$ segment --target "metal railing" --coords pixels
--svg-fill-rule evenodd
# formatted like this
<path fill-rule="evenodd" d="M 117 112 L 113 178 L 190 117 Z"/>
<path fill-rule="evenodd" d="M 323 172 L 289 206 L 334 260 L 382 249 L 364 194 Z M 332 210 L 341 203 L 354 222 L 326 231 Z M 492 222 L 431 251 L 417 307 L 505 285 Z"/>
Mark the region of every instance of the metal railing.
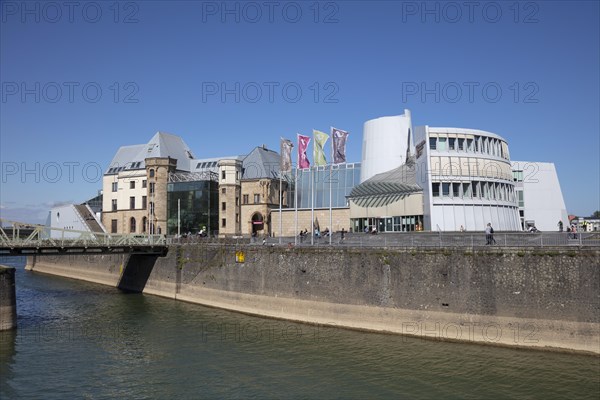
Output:
<path fill-rule="evenodd" d="M 333 233 L 331 246 L 364 247 L 445 248 L 452 247 L 473 248 L 516 247 L 529 248 L 552 247 L 600 247 L 600 232 L 587 232 L 572 234 L 564 232 L 539 232 L 535 233 L 517 232 L 495 232 L 490 239 L 490 244 L 484 232 L 450 232 L 436 231 L 430 232 L 382 233 L 378 234 L 354 233 L 345 232 L 343 241 L 340 232 Z M 330 246 L 329 237 L 315 237 L 312 246 L 310 236 L 298 237 L 282 237 L 281 244 L 278 237 L 263 237 L 253 238 L 247 235 L 224 238 L 212 237 L 202 237 L 195 235 L 179 238 L 167 237 L 167 244 L 193 245 L 198 244 L 232 244 L 280 246 L 325 247 Z"/>
<path fill-rule="evenodd" d="M 114 234 L 110 234 L 101 232 L 95 232 L 54 228 L 42 225 L 36 225 L 2 219 L 0 219 L 0 248 L 39 247 L 58 247 L 62 248 L 71 247 L 93 247 L 140 246 L 165 246 L 167 242 L 165 235 Z"/>

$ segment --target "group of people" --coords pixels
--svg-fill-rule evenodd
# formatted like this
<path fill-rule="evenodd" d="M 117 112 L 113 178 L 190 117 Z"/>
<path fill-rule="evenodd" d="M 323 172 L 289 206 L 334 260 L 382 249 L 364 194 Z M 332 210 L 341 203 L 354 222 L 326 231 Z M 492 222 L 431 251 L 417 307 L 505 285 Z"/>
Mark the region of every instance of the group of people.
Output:
<path fill-rule="evenodd" d="M 331 234 L 330 230 L 327 228 L 322 232 L 317 228 L 315 228 L 314 233 L 314 237 L 318 239 L 322 237 L 329 237 Z M 307 229 L 305 229 L 299 233 L 300 240 L 301 244 L 306 236 L 307 237 L 309 234 Z M 343 227 L 340 233 L 342 242 L 344 240 L 346 231 Z"/>
<path fill-rule="evenodd" d="M 567 226 L 566 232 L 568 236 L 569 239 L 578 239 L 578 232 L 577 225 L 573 224 L 569 225 L 571 226 Z M 558 223 L 559 232 L 563 232 L 563 223 L 561 219 Z M 582 231 L 585 232 L 587 223 L 584 221 L 582 224 Z"/>
<path fill-rule="evenodd" d="M 376 227 L 374 226 L 371 227 L 365 226 L 364 232 L 368 234 L 377 234 L 378 232 Z"/>

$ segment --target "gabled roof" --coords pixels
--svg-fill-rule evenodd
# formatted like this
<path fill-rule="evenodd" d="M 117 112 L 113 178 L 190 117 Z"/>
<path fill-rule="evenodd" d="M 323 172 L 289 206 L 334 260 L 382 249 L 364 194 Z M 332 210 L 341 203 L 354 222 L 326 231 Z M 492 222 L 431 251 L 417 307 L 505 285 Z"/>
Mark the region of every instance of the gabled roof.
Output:
<path fill-rule="evenodd" d="M 190 171 L 190 162 L 194 157 L 190 149 L 181 137 L 164 132 L 157 132 L 150 140 L 147 144 L 124 146 L 120 147 L 109 165 L 109 169 L 105 172 L 108 174 L 117 173 L 123 170 L 128 170 L 145 169 L 144 159 L 149 158 L 158 157 L 163 158 L 170 157 L 177 160 L 177 170 L 182 171 Z"/>
<path fill-rule="evenodd" d="M 397 168 L 375 175 L 362 183 L 354 187 L 348 197 L 349 200 L 362 207 L 378 207 L 390 204 L 407 196 L 414 193 L 422 192 L 422 188 L 416 184 L 416 176 L 414 156 L 411 156 L 406 163 Z"/>
<path fill-rule="evenodd" d="M 280 156 L 277 152 L 268 149 L 264 146 L 255 147 L 243 160 L 242 165 L 243 174 L 241 179 L 279 178 Z"/>

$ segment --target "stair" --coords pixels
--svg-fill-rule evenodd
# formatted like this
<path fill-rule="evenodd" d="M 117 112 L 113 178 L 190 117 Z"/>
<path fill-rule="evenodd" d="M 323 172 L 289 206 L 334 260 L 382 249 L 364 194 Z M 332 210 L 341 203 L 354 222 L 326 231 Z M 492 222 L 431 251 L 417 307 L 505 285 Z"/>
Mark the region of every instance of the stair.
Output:
<path fill-rule="evenodd" d="M 74 206 L 90 230 L 91 232 L 100 233 L 104 233 L 105 231 L 90 211 L 87 205 L 76 205 Z"/>

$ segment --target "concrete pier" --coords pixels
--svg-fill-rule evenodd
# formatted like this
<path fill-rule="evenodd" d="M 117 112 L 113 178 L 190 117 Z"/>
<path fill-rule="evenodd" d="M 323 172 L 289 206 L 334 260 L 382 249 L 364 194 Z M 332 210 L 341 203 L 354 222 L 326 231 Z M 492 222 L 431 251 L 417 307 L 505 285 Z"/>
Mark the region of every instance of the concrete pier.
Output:
<path fill-rule="evenodd" d="M 0 265 L 0 331 L 13 329 L 16 328 L 17 322 L 16 300 L 15 281 L 15 269 L 13 268 Z"/>

